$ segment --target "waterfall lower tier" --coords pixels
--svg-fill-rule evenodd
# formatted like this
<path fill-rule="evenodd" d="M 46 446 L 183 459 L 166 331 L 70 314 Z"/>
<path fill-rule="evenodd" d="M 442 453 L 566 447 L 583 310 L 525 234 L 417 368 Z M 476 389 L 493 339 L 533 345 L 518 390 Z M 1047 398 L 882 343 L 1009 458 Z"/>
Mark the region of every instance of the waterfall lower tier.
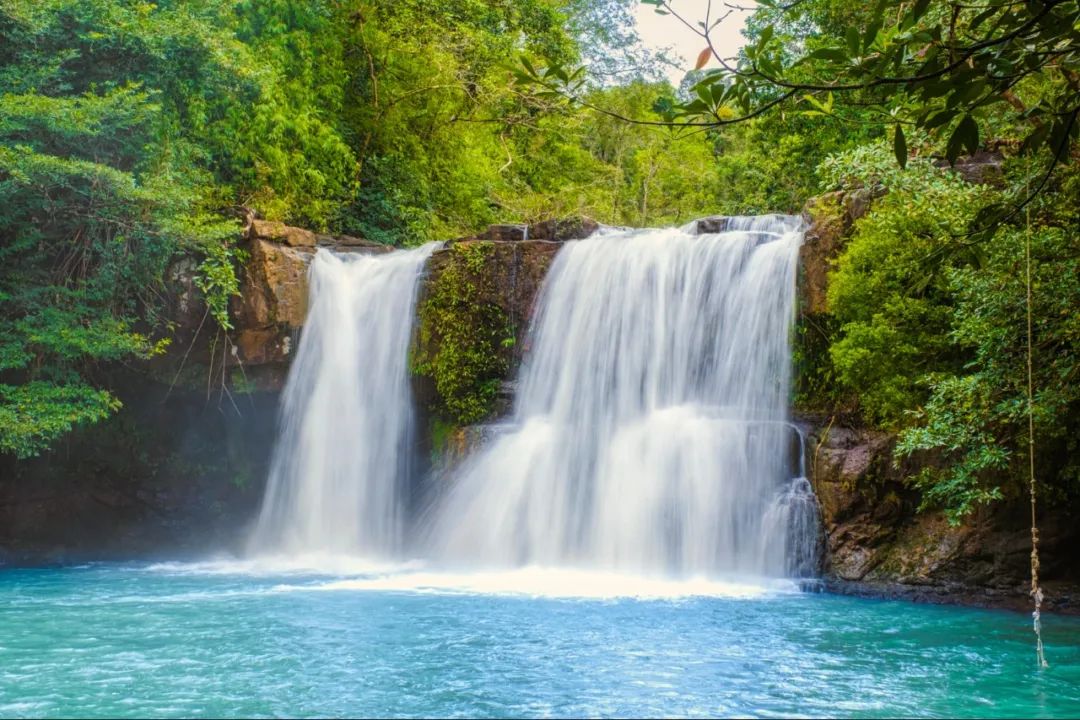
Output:
<path fill-rule="evenodd" d="M 431 244 L 418 249 L 379 255 L 336 254 L 319 249 L 310 268 L 309 313 L 284 392 L 279 439 L 275 448 L 267 490 L 251 540 L 253 553 L 336 553 L 386 556 L 399 550 L 404 539 L 405 493 L 413 447 L 413 417 L 407 361 L 418 281 L 425 261 L 437 245 Z"/>
<path fill-rule="evenodd" d="M 798 474 L 788 451 L 791 429 L 787 422 L 791 334 L 800 226 L 794 217 L 731 218 L 719 234 L 695 234 L 679 229 L 607 232 L 563 247 L 542 289 L 511 427 L 460 470 L 448 491 L 436 500 L 427 534 L 430 551 L 453 563 L 510 566 L 529 564 L 584 566 L 635 572 L 801 575 L 810 566 L 817 535 L 805 510 L 814 497 L 791 479 Z"/>

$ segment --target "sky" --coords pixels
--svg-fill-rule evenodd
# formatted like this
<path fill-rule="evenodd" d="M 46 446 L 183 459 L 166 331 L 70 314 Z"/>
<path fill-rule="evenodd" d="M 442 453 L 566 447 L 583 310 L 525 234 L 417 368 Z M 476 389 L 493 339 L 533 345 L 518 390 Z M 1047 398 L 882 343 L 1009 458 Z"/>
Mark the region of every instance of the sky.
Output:
<path fill-rule="evenodd" d="M 646 46 L 655 50 L 671 47 L 674 55 L 681 57 L 681 68 L 670 68 L 666 74 L 671 82 L 677 87 L 686 72 L 692 68 L 700 51 L 706 47 L 705 41 L 672 15 L 660 15 L 655 12 L 654 6 L 641 4 L 634 10 L 639 33 Z M 711 34 L 712 43 L 723 56 L 733 55 L 746 41 L 740 33 L 750 12 L 735 10 Z M 681 16 L 695 26 L 700 21 L 704 21 L 709 0 L 672 0 L 671 5 Z M 729 9 L 724 4 L 724 0 L 712 0 L 712 16 L 714 20 Z M 756 5 L 751 1 L 738 0 L 735 4 L 745 7 Z M 717 63 L 713 58 L 706 67 L 714 67 Z"/>

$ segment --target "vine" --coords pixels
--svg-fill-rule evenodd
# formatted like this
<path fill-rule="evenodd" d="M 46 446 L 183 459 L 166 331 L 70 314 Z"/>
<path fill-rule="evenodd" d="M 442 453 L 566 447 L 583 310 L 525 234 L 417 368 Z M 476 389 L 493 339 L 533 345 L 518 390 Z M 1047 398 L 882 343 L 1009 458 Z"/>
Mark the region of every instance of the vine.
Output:
<path fill-rule="evenodd" d="M 1037 664 L 1042 668 L 1048 667 L 1041 635 L 1041 607 L 1044 596 L 1039 583 L 1039 534 L 1036 517 L 1037 509 L 1037 498 L 1035 468 L 1035 449 L 1033 399 L 1033 379 L 1032 302 L 1030 209 L 1026 210 L 1025 256 L 1026 314 L 1027 326 L 1026 331 L 1027 407 L 1028 433 L 1029 479 L 1031 514 L 1031 594 L 1034 603 L 1033 618 L 1033 627 L 1036 637 Z"/>

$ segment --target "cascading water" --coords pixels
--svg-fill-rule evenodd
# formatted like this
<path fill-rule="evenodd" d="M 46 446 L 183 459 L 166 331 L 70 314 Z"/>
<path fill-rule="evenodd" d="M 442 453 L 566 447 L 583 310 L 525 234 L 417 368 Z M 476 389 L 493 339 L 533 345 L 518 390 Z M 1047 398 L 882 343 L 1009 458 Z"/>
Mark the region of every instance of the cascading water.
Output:
<path fill-rule="evenodd" d="M 429 541 L 433 552 L 454 563 L 570 565 L 649 573 L 731 573 L 779 576 L 804 573 L 811 564 L 817 511 L 804 512 L 814 496 L 794 476 L 789 450 L 792 427 L 787 422 L 791 331 L 798 249 L 803 237 L 799 220 L 790 217 L 729 218 L 723 233 L 695 234 L 684 228 L 609 232 L 566 245 L 557 256 L 541 295 L 512 422 L 501 436 L 463 466 L 450 490 L 436 501 Z"/>
<path fill-rule="evenodd" d="M 337 254 L 319 249 L 311 264 L 308 316 L 284 392 L 279 439 L 275 447 L 266 494 L 250 542 L 254 553 L 333 553 L 375 556 L 393 554 L 402 544 L 405 506 L 404 487 L 409 474 L 413 422 L 407 359 L 418 280 L 425 261 L 437 245 L 432 243 L 421 248 L 382 255 Z"/>

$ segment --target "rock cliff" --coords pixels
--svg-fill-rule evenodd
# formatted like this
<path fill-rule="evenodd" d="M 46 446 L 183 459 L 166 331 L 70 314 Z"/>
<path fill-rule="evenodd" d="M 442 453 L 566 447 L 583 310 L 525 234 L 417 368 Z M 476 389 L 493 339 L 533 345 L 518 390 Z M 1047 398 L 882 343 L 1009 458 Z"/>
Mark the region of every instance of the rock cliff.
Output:
<path fill-rule="evenodd" d="M 822 569 L 827 589 L 857 595 L 911 598 L 917 600 L 1027 609 L 1031 602 L 1028 596 L 1030 537 L 1026 507 L 1004 505 L 985 510 L 957 525 L 951 525 L 941 511 L 918 511 L 919 496 L 904 480 L 933 458 L 921 458 L 896 464 L 893 460 L 893 438 L 885 433 L 803 420 L 807 433 L 807 468 L 820 505 L 826 552 Z M 1045 518 L 1041 525 L 1043 559 L 1042 568 L 1048 610 L 1079 612 L 1078 564 L 1071 551 L 1077 539 L 1075 530 L 1059 515 Z"/>

